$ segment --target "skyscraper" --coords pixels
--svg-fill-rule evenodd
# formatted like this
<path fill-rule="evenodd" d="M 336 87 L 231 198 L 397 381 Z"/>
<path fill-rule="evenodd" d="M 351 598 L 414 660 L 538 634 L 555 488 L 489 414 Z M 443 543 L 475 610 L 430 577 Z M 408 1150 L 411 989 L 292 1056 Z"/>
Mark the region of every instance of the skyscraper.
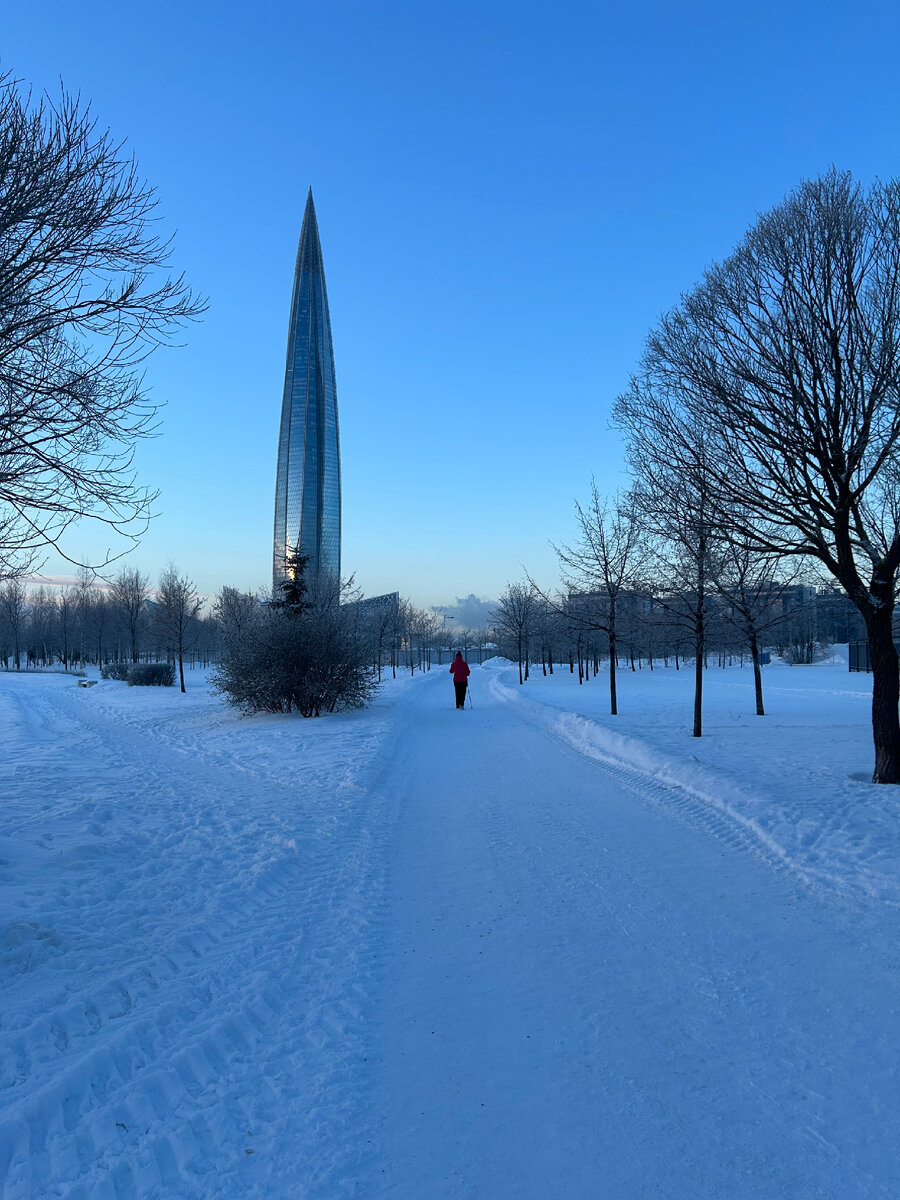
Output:
<path fill-rule="evenodd" d="M 297 549 L 309 556 L 308 571 L 340 576 L 341 491 L 337 399 L 330 319 L 317 221 L 310 187 L 303 219 L 295 270 L 288 335 L 287 356 L 278 455 L 275 504 L 273 585 L 276 589 L 285 578 L 285 555 Z"/>

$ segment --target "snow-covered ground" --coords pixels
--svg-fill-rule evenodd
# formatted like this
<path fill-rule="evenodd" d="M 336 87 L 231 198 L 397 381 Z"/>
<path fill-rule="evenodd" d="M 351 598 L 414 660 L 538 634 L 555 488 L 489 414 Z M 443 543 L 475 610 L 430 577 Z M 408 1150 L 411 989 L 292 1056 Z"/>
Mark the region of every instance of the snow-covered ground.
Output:
<path fill-rule="evenodd" d="M 441 1198 L 565 1200 L 852 1200 L 900 1196 L 900 1085 L 897 1044 L 900 823 L 895 789 L 871 786 L 870 681 L 839 664 L 765 670 L 767 717 L 755 717 L 750 670 L 708 671 L 705 738 L 690 739 L 691 672 L 621 672 L 619 718 L 609 718 L 605 677 L 581 686 L 565 671 L 518 686 L 514 668 L 497 661 L 472 671 L 474 709 L 456 713 L 446 670 L 388 681 L 371 710 L 321 719 L 237 717 L 192 673 L 187 694 L 107 682 L 82 690 L 70 676 L 0 674 L 0 1177 L 5 1198 Z"/>
<path fill-rule="evenodd" d="M 843 892 L 900 905 L 900 805 L 893 789 L 871 785 L 874 757 L 871 733 L 872 676 L 847 671 L 846 647 L 836 647 L 832 659 L 812 666 L 773 665 L 763 669 L 764 718 L 756 715 L 751 666 L 707 670 L 704 674 L 703 738 L 691 738 L 693 711 L 693 667 L 617 672 L 618 716 L 609 716 L 609 678 L 605 671 L 579 686 L 566 665 L 545 678 L 539 666 L 522 689 L 508 668 L 493 675 L 493 695 L 509 701 L 517 689 L 531 718 L 597 761 L 629 765 L 726 813 L 804 877 Z"/>

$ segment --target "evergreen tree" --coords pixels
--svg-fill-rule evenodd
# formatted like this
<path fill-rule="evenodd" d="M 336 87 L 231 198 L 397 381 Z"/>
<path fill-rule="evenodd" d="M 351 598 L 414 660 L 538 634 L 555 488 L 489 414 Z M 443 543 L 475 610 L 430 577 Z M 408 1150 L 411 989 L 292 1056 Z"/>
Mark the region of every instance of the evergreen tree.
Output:
<path fill-rule="evenodd" d="M 278 586 L 282 598 L 273 600 L 272 606 L 297 616 L 309 607 L 307 599 L 308 584 L 306 572 L 311 556 L 302 553 L 299 546 L 287 551 L 284 561 L 287 578 Z"/>

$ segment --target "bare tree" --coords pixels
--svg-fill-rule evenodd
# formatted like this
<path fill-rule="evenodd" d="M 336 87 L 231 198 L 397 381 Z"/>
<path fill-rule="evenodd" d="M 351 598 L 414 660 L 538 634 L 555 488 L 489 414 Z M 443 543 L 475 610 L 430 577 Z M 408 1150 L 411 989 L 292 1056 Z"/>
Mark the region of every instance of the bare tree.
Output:
<path fill-rule="evenodd" d="M 86 661 L 87 651 L 88 625 L 95 580 L 95 574 L 93 570 L 85 566 L 79 566 L 76 575 L 76 607 L 78 622 L 79 648 L 79 660 L 82 664 Z"/>
<path fill-rule="evenodd" d="M 406 617 L 410 607 L 410 601 L 400 598 L 397 604 L 392 606 L 391 617 L 387 632 L 387 636 L 390 648 L 390 662 L 393 678 L 396 679 L 404 638 L 406 637 Z"/>
<path fill-rule="evenodd" d="M 104 639 L 111 623 L 111 605 L 105 593 L 101 590 L 97 589 L 92 596 L 88 609 L 89 632 L 94 648 L 91 652 L 96 654 L 96 661 L 98 668 L 103 666 L 104 646 Z"/>
<path fill-rule="evenodd" d="M 155 623 L 178 662 L 181 693 L 185 693 L 183 660 L 185 648 L 198 633 L 197 620 L 201 606 L 198 594 L 192 581 L 187 576 L 180 576 L 174 564 L 170 564 L 162 573 L 156 595 Z"/>
<path fill-rule="evenodd" d="M 213 610 L 222 638 L 226 640 L 230 638 L 240 639 L 252 619 L 259 602 L 253 594 L 225 585 L 221 590 L 216 599 Z"/>
<path fill-rule="evenodd" d="M 58 653 L 66 671 L 74 657 L 73 646 L 73 628 L 75 624 L 76 606 L 73 602 L 72 587 L 68 585 L 61 588 L 57 600 Z"/>
<path fill-rule="evenodd" d="M 673 621 L 689 630 L 694 654 L 694 695 L 692 736 L 701 738 L 704 670 L 709 620 L 712 614 L 710 600 L 712 559 L 715 543 L 713 509 L 705 467 L 705 456 L 701 443 L 695 443 L 696 453 L 691 469 L 676 473 L 657 463 L 642 463 L 643 478 L 635 494 L 646 528 L 654 536 L 654 576 L 651 586 L 654 602 L 662 607 Z"/>
<path fill-rule="evenodd" d="M 616 665 L 619 605 L 624 590 L 637 586 L 645 567 L 647 554 L 646 543 L 632 495 L 611 500 L 600 495 L 596 483 L 592 481 L 590 502 L 585 506 L 575 503 L 580 536 L 574 544 L 554 547 L 561 563 L 565 584 L 570 594 L 564 610 L 569 621 L 582 629 L 601 631 L 609 640 L 609 657 L 610 714 L 618 715 Z M 596 599 L 597 603 L 586 602 L 587 596 Z"/>
<path fill-rule="evenodd" d="M 6 580 L 0 592 L 0 616 L 3 620 L 17 670 L 21 670 L 21 646 L 28 606 L 27 601 L 27 589 L 21 578 L 14 577 Z"/>
<path fill-rule="evenodd" d="M 718 505 L 745 513 L 737 529 L 751 545 L 774 553 L 818 559 L 841 584 L 865 620 L 873 671 L 874 782 L 900 783 L 900 674 L 892 632 L 900 546 L 900 182 L 877 183 L 866 194 L 846 173 L 834 172 L 805 183 L 755 225 L 731 257 L 708 271 L 704 279 L 651 333 L 640 372 L 632 382 L 627 401 L 633 406 L 642 398 L 668 403 L 677 426 L 700 421 L 723 449 L 713 478 Z M 668 446 L 674 462 L 682 449 L 676 435 Z"/>
<path fill-rule="evenodd" d="M 690 629 L 694 653 L 693 737 L 702 737 L 702 703 L 709 597 L 709 573 L 715 537 L 721 527 L 712 490 L 712 466 L 718 450 L 701 422 L 685 420 L 673 425 L 671 405 L 650 390 L 637 388 L 616 401 L 614 419 L 627 434 L 629 465 L 637 481 L 631 497 L 643 526 L 652 539 L 655 577 L 651 582 L 654 601 L 663 607 L 674 622 Z M 672 443 L 676 437 L 678 454 L 673 454 Z"/>
<path fill-rule="evenodd" d="M 51 665 L 54 657 L 54 620 L 56 613 L 55 597 L 42 585 L 30 591 L 28 609 L 28 622 L 27 657 L 31 664 L 45 666 Z"/>
<path fill-rule="evenodd" d="M 468 659 L 470 646 L 474 644 L 475 632 L 470 626 L 460 626 L 455 629 L 453 639 L 457 647 L 462 650 L 464 658 Z"/>
<path fill-rule="evenodd" d="M 508 636 L 516 645 L 520 685 L 529 677 L 529 641 L 532 631 L 539 599 L 536 591 L 530 581 L 526 583 L 519 582 L 508 584 L 505 594 L 500 598 L 492 616 L 497 629 Z"/>
<path fill-rule="evenodd" d="M 145 615 L 147 600 L 149 596 L 149 577 L 136 568 L 128 568 L 123 566 L 116 577 L 110 582 L 110 599 L 127 639 L 132 663 L 137 663 L 139 638 Z"/>
<path fill-rule="evenodd" d="M 423 671 L 430 667 L 430 648 L 438 628 L 442 626 L 442 619 L 431 610 L 421 609 L 412 604 L 410 600 L 401 600 L 400 609 L 408 652 L 408 661 L 411 674 L 414 674 L 417 666 Z"/>
<path fill-rule="evenodd" d="M 800 564 L 796 564 L 786 575 L 783 556 L 757 551 L 737 534 L 732 534 L 717 546 L 710 573 L 711 586 L 724 605 L 723 619 L 740 631 L 750 652 L 754 678 L 756 715 L 765 716 L 760 658 L 762 636 L 784 624 L 785 619 L 783 605 L 786 591 L 795 584 Z"/>
<path fill-rule="evenodd" d="M 373 666 L 379 682 L 381 682 L 385 644 L 390 645 L 393 632 L 397 621 L 399 604 L 391 595 L 376 605 L 370 601 L 366 607 L 358 606 L 358 622 L 371 648 Z"/>
<path fill-rule="evenodd" d="M 179 325 L 203 311 L 181 278 L 157 277 L 169 258 L 170 243 L 152 233 L 156 195 L 138 176 L 135 164 L 99 125 L 79 99 L 63 92 L 58 101 L 36 100 L 8 74 L 0 78 L 0 566 L 12 571 L 43 548 L 56 545 L 69 523 L 87 515 L 132 538 L 144 527 L 154 495 L 136 484 L 132 463 L 135 442 L 152 431 L 155 409 L 148 400 L 140 365 L 154 348 L 169 341 Z"/>

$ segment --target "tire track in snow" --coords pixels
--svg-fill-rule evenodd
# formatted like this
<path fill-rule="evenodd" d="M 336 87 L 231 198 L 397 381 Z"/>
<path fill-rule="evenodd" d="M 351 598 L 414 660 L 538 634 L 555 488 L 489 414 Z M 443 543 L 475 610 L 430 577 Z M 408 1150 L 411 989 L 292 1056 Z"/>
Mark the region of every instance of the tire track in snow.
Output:
<path fill-rule="evenodd" d="M 559 710 L 521 696 L 509 688 L 495 674 L 488 677 L 489 691 L 500 703 L 514 705 L 523 717 L 585 757 L 603 764 L 604 772 L 639 798 L 670 812 L 691 826 L 713 836 L 731 848 L 747 851 L 766 862 L 773 870 L 790 872 L 807 886 L 813 886 L 814 878 L 759 826 L 728 806 L 727 802 L 710 792 L 700 791 L 681 781 L 666 782 L 658 777 L 666 770 L 660 765 L 650 770 L 625 762 L 600 742 L 607 730 L 587 717 Z"/>
<path fill-rule="evenodd" d="M 334 1105 L 331 1142 L 357 1065 L 351 1053 L 366 1000 L 364 939 L 377 889 L 381 795 L 360 785 L 335 818 L 333 801 L 292 825 L 297 794 L 268 784 L 246 802 L 247 778 L 185 761 L 183 753 L 149 740 L 146 731 L 103 721 L 80 728 L 81 762 L 137 756 L 140 768 L 94 789 L 90 802 L 70 819 L 96 821 L 95 840 L 101 845 L 108 825 L 126 823 L 116 792 L 153 809 L 147 828 L 139 821 L 118 855 L 94 858 L 116 874 L 115 887 L 86 866 L 91 840 L 72 849 L 82 878 L 62 884 L 46 908 L 51 912 L 67 899 L 81 918 L 100 927 L 98 965 L 74 999 L 49 986 L 41 1018 L 33 1019 L 34 987 L 26 988 L 0 1030 L 4 1116 L 0 1137 L 0 1174 L 9 1200 L 42 1194 L 80 1197 L 271 1195 L 271 1180 L 289 1176 L 284 1195 L 305 1195 L 304 1181 L 341 1173 L 340 1154 L 316 1165 L 303 1161 L 323 1139 L 321 1115 Z M 84 770 L 69 772 L 55 756 L 41 796 L 39 768 L 29 778 L 29 792 L 51 812 L 61 784 L 84 781 Z M 383 718 L 377 740 L 369 737 L 370 767 L 357 775 L 376 777 L 394 728 Z M 52 728 L 58 702 L 28 696 L 26 722 Z M 85 947 L 63 945 L 52 967 L 79 978 L 76 957 Z M 106 965 L 112 943 L 124 953 L 112 971 Z M 23 814 L 17 832 L 34 831 L 34 818 Z M 45 962 L 34 967 L 42 986 L 48 982 Z M 297 1080 L 309 1082 L 309 1095 L 296 1096 Z M 283 1161 L 272 1160 L 288 1144 L 294 1152 Z M 116 925 L 115 912 L 130 914 Z M 213 781 L 218 795 L 204 794 Z"/>

